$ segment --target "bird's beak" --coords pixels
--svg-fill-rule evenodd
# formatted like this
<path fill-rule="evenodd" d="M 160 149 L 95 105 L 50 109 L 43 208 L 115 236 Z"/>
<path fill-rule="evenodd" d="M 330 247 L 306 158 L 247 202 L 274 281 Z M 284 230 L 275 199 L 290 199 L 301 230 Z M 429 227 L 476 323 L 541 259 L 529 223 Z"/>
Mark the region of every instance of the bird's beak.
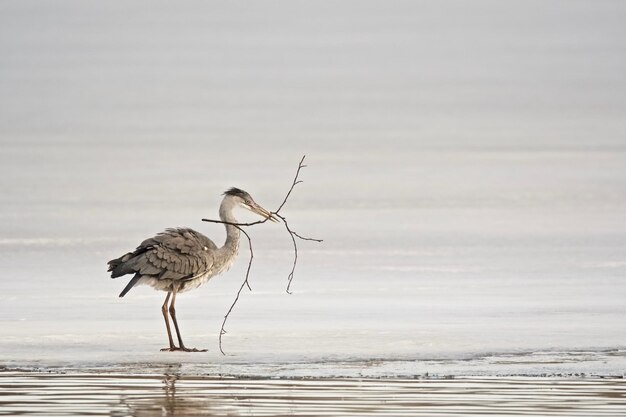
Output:
<path fill-rule="evenodd" d="M 249 205 L 243 205 L 251 211 L 273 222 L 278 223 L 279 221 L 277 217 L 272 213 L 255 203 L 253 205 L 247 206 Z"/>

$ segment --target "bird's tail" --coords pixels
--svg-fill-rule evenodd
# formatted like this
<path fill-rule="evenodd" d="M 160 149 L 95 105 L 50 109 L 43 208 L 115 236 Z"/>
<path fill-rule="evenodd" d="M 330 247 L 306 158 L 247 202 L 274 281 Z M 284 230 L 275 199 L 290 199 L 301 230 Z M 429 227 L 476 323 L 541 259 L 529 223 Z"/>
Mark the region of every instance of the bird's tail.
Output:
<path fill-rule="evenodd" d="M 141 276 L 138 272 L 129 282 L 123 290 L 119 295 L 120 298 L 124 297 L 128 291 L 134 287 L 138 282 L 140 280 Z"/>
<path fill-rule="evenodd" d="M 108 272 L 112 272 L 111 278 L 116 278 L 127 274 L 137 272 L 131 268 L 126 268 L 124 264 L 128 261 L 133 258 L 134 253 L 130 252 L 121 257 L 111 260 L 107 263 L 108 265 Z"/>

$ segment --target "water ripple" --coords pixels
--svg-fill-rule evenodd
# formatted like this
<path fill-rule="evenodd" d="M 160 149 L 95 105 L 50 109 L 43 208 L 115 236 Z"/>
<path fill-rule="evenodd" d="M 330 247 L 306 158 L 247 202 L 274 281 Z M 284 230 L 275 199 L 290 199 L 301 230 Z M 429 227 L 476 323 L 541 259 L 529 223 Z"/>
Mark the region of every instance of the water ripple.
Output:
<path fill-rule="evenodd" d="M 321 416 L 325 415 L 344 416 L 382 415 L 387 416 L 455 416 L 470 414 L 476 416 L 498 415 L 503 416 L 626 416 L 626 384 L 623 379 L 498 378 L 410 379 L 251 379 L 184 377 L 173 375 L 147 375 L 49 374 L 17 372 L 1 372 L 0 377 L 0 415 L 49 416 L 101 415 L 114 417 L 159 415 L 166 416 L 228 416 L 237 415 L 274 416 Z"/>

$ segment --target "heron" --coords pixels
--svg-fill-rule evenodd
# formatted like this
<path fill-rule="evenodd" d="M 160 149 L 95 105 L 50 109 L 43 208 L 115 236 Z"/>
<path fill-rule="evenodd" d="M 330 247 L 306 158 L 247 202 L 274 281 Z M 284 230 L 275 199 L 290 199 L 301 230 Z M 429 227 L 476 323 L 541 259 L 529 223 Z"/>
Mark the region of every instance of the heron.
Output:
<path fill-rule="evenodd" d="M 223 198 L 219 210 L 219 216 L 226 228 L 226 239 L 223 246 L 219 247 L 208 237 L 190 228 L 169 228 L 153 237 L 144 240 L 136 249 L 108 262 L 108 270 L 111 274 L 111 278 L 117 278 L 129 274 L 133 276 L 118 297 L 123 297 L 136 285 L 145 284 L 167 293 L 162 309 L 168 336 L 169 346 L 160 350 L 169 351 L 200 352 L 205 351 L 186 347 L 183 342 L 176 317 L 175 303 L 177 294 L 197 288 L 215 276 L 230 269 L 237 255 L 240 236 L 240 230 L 235 225 L 237 221 L 232 212 L 237 207 L 242 207 L 255 213 L 267 220 L 278 222 L 276 216 L 256 203 L 249 193 L 238 188 L 233 187 L 223 193 Z M 173 323 L 178 341 L 178 346 L 175 345 L 172 335 L 169 317 Z"/>

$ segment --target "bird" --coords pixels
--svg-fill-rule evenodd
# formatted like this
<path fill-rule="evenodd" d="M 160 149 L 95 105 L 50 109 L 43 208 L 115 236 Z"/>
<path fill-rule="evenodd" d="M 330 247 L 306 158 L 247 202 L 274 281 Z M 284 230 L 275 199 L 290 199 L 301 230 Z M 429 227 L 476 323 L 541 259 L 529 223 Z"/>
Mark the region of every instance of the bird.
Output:
<path fill-rule="evenodd" d="M 232 265 L 237 255 L 240 236 L 239 228 L 230 223 L 238 223 L 232 211 L 237 207 L 242 207 L 255 213 L 267 220 L 279 222 L 276 216 L 256 203 L 249 193 L 233 186 L 223 193 L 223 199 L 219 208 L 219 216 L 226 228 L 226 239 L 223 246 L 219 247 L 210 239 L 201 233 L 189 228 L 169 228 L 142 242 L 136 249 L 108 262 L 108 272 L 111 272 L 111 278 L 133 275 L 118 297 L 124 297 L 134 286 L 143 284 L 149 285 L 158 290 L 168 292 L 161 309 L 165 321 L 169 345 L 160 351 L 204 352 L 206 349 L 187 348 L 183 342 L 176 317 L 175 303 L 177 294 L 197 288 L 212 278 L 228 270 Z M 168 316 L 168 311 L 175 329 L 178 342 L 177 347 L 173 339 Z"/>

